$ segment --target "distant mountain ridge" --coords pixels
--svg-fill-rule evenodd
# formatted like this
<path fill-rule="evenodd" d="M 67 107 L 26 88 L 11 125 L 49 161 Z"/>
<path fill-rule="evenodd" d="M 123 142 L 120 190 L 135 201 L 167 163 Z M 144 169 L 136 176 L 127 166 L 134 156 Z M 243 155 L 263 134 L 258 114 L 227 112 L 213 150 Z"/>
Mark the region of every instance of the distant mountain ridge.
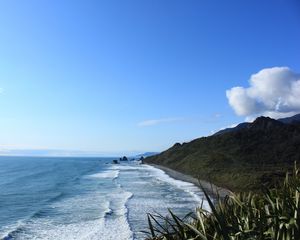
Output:
<path fill-rule="evenodd" d="M 274 185 L 276 181 L 283 177 L 286 171 L 292 168 L 295 161 L 300 162 L 300 113 L 290 118 L 275 120 L 268 117 L 258 117 L 253 123 L 244 123 L 240 124 L 236 127 L 211 136 L 199 138 L 187 143 L 177 143 L 169 149 L 157 155 L 145 159 L 145 163 L 150 163 L 162 165 L 202 179 L 211 181 L 216 184 L 234 190 L 258 189 L 260 184 Z"/>
<path fill-rule="evenodd" d="M 288 124 L 299 122 L 300 122 L 300 114 L 298 114 L 291 117 L 283 118 L 276 120 L 281 122 L 283 123 Z"/>
<path fill-rule="evenodd" d="M 229 132 L 237 131 L 244 128 L 246 128 L 252 123 L 246 122 L 245 122 L 237 125 L 236 127 L 228 128 L 223 129 L 215 133 L 214 135 L 218 135 Z M 287 124 L 290 124 L 294 122 L 300 122 L 300 114 L 296 114 L 298 115 L 293 115 L 295 116 L 285 118 L 277 119 L 277 121 Z"/>

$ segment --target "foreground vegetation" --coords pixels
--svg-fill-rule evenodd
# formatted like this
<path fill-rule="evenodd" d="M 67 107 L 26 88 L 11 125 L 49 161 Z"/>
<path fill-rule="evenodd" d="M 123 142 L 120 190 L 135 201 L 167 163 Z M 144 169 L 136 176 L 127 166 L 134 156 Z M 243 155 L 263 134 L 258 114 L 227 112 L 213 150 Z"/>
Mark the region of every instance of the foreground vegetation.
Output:
<path fill-rule="evenodd" d="M 214 204 L 209 196 L 205 193 L 206 197 L 212 211 L 205 210 L 200 207 L 197 209 L 195 214 L 189 214 L 184 218 L 180 218 L 171 211 L 167 218 L 158 214 L 148 214 L 149 231 L 147 232 L 149 240 L 186 240 L 184 239 L 210 240 L 300 240 L 300 208 L 299 204 L 300 198 L 300 175 L 296 165 L 292 174 L 287 174 L 282 184 L 272 189 L 265 188 L 259 193 L 247 192 L 229 196 L 223 199 L 218 198 L 217 202 Z"/>
<path fill-rule="evenodd" d="M 285 176 L 285 171 L 292 171 L 293 163 L 300 160 L 300 122 L 293 122 L 286 124 L 276 120 L 264 117 L 260 117 L 243 128 L 239 128 L 234 131 L 224 133 L 200 138 L 187 143 L 177 144 L 162 153 L 145 159 L 145 163 L 161 165 L 178 171 L 213 183 L 218 186 L 223 187 L 235 192 L 250 190 L 257 191 L 261 183 L 272 187 L 276 185 L 278 180 L 283 180 Z"/>

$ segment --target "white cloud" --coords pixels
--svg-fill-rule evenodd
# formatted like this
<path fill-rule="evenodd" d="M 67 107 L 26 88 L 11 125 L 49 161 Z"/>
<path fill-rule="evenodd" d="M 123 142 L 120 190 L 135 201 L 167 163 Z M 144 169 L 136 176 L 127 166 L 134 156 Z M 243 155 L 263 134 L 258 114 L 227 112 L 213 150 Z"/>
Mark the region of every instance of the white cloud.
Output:
<path fill-rule="evenodd" d="M 168 123 L 180 121 L 183 119 L 181 118 L 163 118 L 161 119 L 152 119 L 143 121 L 138 123 L 139 128 L 140 127 L 144 127 L 157 125 L 163 123 Z"/>
<path fill-rule="evenodd" d="M 300 74 L 294 72 L 287 67 L 274 67 L 264 69 L 255 74 L 252 75 L 249 81 L 250 86 L 248 88 L 238 87 L 234 87 L 226 91 L 226 95 L 229 101 L 230 106 L 233 108 L 237 115 L 245 116 L 248 121 L 260 115 L 267 116 L 274 118 L 278 118 L 291 116 L 300 112 Z"/>
<path fill-rule="evenodd" d="M 212 116 L 215 118 L 221 118 L 222 116 L 222 114 L 218 113 L 216 113 Z"/>

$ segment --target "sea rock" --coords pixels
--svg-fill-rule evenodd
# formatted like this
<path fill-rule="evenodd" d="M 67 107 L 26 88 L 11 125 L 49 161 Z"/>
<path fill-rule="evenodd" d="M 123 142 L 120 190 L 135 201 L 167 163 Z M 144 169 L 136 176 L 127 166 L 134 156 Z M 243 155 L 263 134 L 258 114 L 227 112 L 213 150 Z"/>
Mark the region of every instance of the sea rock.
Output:
<path fill-rule="evenodd" d="M 128 158 L 125 156 L 124 155 L 121 159 L 120 157 L 120 161 L 128 161 Z"/>

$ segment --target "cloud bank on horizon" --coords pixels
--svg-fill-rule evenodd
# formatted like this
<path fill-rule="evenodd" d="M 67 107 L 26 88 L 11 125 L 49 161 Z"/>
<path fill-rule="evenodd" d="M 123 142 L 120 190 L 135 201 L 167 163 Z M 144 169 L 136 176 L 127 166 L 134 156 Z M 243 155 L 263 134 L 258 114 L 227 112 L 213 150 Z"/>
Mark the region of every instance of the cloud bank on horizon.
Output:
<path fill-rule="evenodd" d="M 259 116 L 266 116 L 277 119 L 277 118 L 288 117 L 296 114 L 300 112 L 300 74 L 293 71 L 287 67 L 275 67 L 271 68 L 265 68 L 251 76 L 249 82 L 250 86 L 246 88 L 238 86 L 226 91 L 226 95 L 230 105 L 238 116 L 246 116 L 246 121 L 250 121 Z"/>

